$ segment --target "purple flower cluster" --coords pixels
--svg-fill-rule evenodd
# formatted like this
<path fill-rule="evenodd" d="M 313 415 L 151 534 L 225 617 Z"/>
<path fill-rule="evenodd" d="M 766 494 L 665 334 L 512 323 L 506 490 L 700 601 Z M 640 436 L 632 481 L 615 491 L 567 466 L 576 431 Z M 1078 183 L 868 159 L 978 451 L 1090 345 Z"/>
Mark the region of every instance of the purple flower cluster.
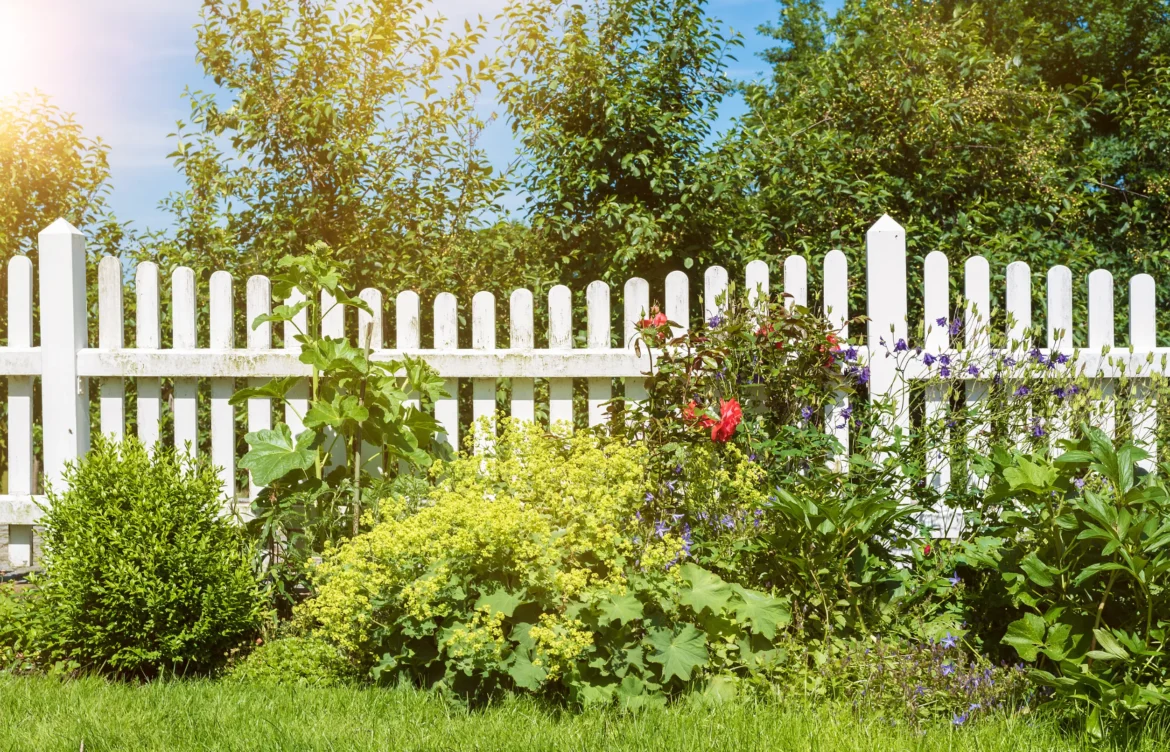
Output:
<path fill-rule="evenodd" d="M 825 665 L 820 671 L 827 681 L 844 680 L 847 694 L 857 710 L 874 709 L 883 714 L 894 709 L 914 725 L 931 717 L 961 725 L 967 723 L 980 714 L 1005 709 L 1017 709 L 1033 695 L 1023 666 L 990 666 L 965 654 L 961 648 L 959 637 L 948 633 L 942 640 L 923 644 L 909 645 L 879 638 L 874 644 L 868 641 Z"/>

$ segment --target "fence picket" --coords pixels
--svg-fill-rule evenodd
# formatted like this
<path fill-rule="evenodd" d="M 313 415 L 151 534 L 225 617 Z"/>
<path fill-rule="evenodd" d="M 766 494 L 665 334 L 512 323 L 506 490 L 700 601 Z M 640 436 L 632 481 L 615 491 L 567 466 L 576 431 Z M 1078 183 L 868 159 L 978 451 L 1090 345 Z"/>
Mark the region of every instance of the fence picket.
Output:
<path fill-rule="evenodd" d="M 712 266 L 706 270 L 704 277 L 704 319 L 708 321 L 717 316 L 721 316 L 728 306 L 725 297 L 728 287 L 728 273 L 722 266 Z"/>
<path fill-rule="evenodd" d="M 271 348 L 271 322 L 255 323 L 257 318 L 271 313 L 272 294 L 270 280 L 266 277 L 257 275 L 247 279 L 246 291 L 247 349 L 252 350 L 267 350 Z M 249 433 L 272 429 L 272 413 L 271 400 L 266 398 L 249 398 L 247 402 L 247 423 Z M 255 499 L 261 489 L 249 475 L 249 499 Z M 253 378 L 248 381 L 250 386 L 262 386 L 267 380 L 262 378 Z"/>
<path fill-rule="evenodd" d="M 1073 350 L 1072 292 L 1072 279 L 1071 272 L 1067 267 L 1058 265 L 1049 270 L 1047 276 L 1047 344 L 1051 354 L 1066 353 Z M 1058 442 L 1070 437 L 1070 427 L 1061 403 L 1056 403 L 1049 416 L 1051 447 L 1057 452 Z"/>
<path fill-rule="evenodd" d="M 84 454 L 89 449 L 89 379 L 79 375 L 77 352 L 87 346 L 86 252 L 83 235 L 65 220 L 57 219 L 39 235 L 39 258 L 42 264 L 39 275 L 39 303 L 42 403 L 42 433 L 45 484 L 47 488 L 60 488 L 67 464 Z"/>
<path fill-rule="evenodd" d="M 334 296 L 326 290 L 322 290 L 320 298 L 320 308 L 321 312 L 320 333 L 322 337 L 338 339 L 346 339 L 346 307 L 338 304 Z M 327 427 L 323 430 L 324 438 L 324 445 L 327 449 L 328 453 L 325 470 L 326 474 L 334 468 L 345 466 L 349 448 L 345 446 L 343 438 L 337 436 L 333 429 Z"/>
<path fill-rule="evenodd" d="M 481 453 L 492 448 L 495 431 L 496 395 L 496 378 L 474 378 L 473 383 L 473 419 L 475 423 L 473 431 L 476 452 Z M 482 291 L 475 294 L 472 301 L 472 349 L 489 351 L 496 349 L 496 310 L 494 293 Z M 487 423 L 481 426 L 481 421 Z"/>
<path fill-rule="evenodd" d="M 31 495 L 34 490 L 35 468 L 33 437 L 34 413 L 33 376 L 13 376 L 8 378 L 8 428 L 7 443 L 8 495 Z M 8 347 L 13 348 L 31 348 L 33 344 L 33 270 L 31 260 L 25 255 L 15 255 L 8 262 Z"/>
<path fill-rule="evenodd" d="M 284 414 L 284 421 L 289 426 L 291 434 L 295 437 L 304 431 L 303 418 L 308 410 L 311 387 L 307 379 L 300 379 L 286 394 Z M 297 333 L 308 334 L 308 310 L 301 310 L 289 321 L 282 322 L 283 350 L 299 353 L 302 345 L 296 340 Z M 304 301 L 307 297 L 299 290 L 294 288 L 284 305 L 294 307 Z"/>
<path fill-rule="evenodd" d="M 210 381 L 211 400 L 210 404 L 211 458 L 219 473 L 224 498 L 234 505 L 235 499 L 236 440 L 235 433 L 235 410 L 230 401 L 234 388 L 234 380 L 230 378 L 215 378 Z M 225 271 L 217 271 L 211 275 L 209 294 L 209 344 L 211 350 L 231 351 L 235 346 L 234 331 L 234 307 L 231 275 Z"/>
<path fill-rule="evenodd" d="M 512 292 L 509 299 L 510 349 L 530 352 L 534 347 L 534 296 L 530 290 L 519 288 Z M 529 422 L 535 422 L 535 397 L 534 380 L 530 378 L 512 378 L 511 416 L 517 420 Z"/>
<path fill-rule="evenodd" d="M 1030 269 L 1026 263 L 1017 261 L 1007 265 L 1005 280 L 1006 285 L 1007 341 L 1006 348 L 1016 360 L 1022 360 L 1031 347 L 1030 332 L 1032 325 L 1031 292 L 1031 282 Z M 1011 411 L 1009 421 L 1013 436 L 1018 443 L 1026 441 L 1032 426 L 1033 419 L 1031 403 L 1029 396 L 1017 396 L 1013 394 L 1007 398 L 1020 409 Z M 1041 428 L 1038 422 L 1034 428 Z"/>
<path fill-rule="evenodd" d="M 766 312 L 765 308 L 767 304 L 770 287 L 770 274 L 768 264 L 762 260 L 754 260 L 747 264 L 745 270 L 745 282 L 749 305 L 755 312 L 757 316 L 762 315 Z"/>
<path fill-rule="evenodd" d="M 1153 403 L 1154 395 L 1147 376 L 1152 365 L 1152 358 L 1145 371 L 1130 374 L 1134 377 L 1133 394 L 1132 434 L 1134 443 L 1146 451 L 1151 456 L 1138 461 L 1139 466 L 1152 473 L 1155 469 L 1157 462 L 1156 430 L 1157 426 L 1157 406 Z M 1156 291 L 1154 278 L 1147 274 L 1139 274 L 1130 279 L 1130 347 L 1137 351 L 1152 351 L 1156 346 Z"/>
<path fill-rule="evenodd" d="M 948 322 L 950 313 L 949 290 L 949 260 L 941 251 L 933 251 L 925 257 L 923 278 L 924 351 L 936 358 L 950 349 Z M 930 383 L 925 387 L 924 402 L 924 420 L 942 433 L 942 438 L 927 449 L 928 482 L 940 494 L 949 488 L 951 477 L 950 457 L 947 451 L 951 436 L 946 424 L 950 410 L 948 390 L 946 383 Z M 934 510 L 942 522 L 943 531 L 950 532 L 953 515 L 946 507 Z M 929 372 L 936 376 L 941 366 L 934 366 Z"/>
<path fill-rule="evenodd" d="M 904 229 L 888 215 L 884 215 L 866 232 L 866 251 L 867 309 L 869 320 L 867 330 L 868 364 L 870 371 L 870 399 L 891 401 L 893 406 L 892 425 L 905 429 L 910 426 L 906 385 L 898 372 L 898 358 L 885 357 L 884 348 L 893 349 L 898 341 L 904 341 L 907 336 L 907 304 L 906 243 Z"/>
<path fill-rule="evenodd" d="M 590 349 L 608 350 L 611 346 L 611 330 L 610 291 L 608 285 L 600 281 L 594 281 L 588 285 L 586 292 L 587 324 L 587 344 Z M 612 399 L 612 380 L 608 378 L 589 378 L 588 385 L 589 426 L 597 426 L 606 422 L 605 404 Z"/>
<path fill-rule="evenodd" d="M 357 309 L 357 329 L 358 339 L 357 346 L 375 351 L 383 348 L 383 295 L 378 289 L 366 288 L 360 292 L 358 297 L 370 308 L 370 312 L 361 309 Z"/>
<path fill-rule="evenodd" d="M 571 290 L 565 285 L 556 285 L 549 290 L 549 350 L 567 350 L 573 347 Z M 573 422 L 573 380 L 569 378 L 549 378 L 549 409 L 550 429 L 564 422 L 571 432 Z"/>
<path fill-rule="evenodd" d="M 122 268 L 120 260 L 113 256 L 104 256 L 98 264 L 98 278 L 99 348 L 116 350 L 124 348 L 124 320 Z M 102 434 L 119 440 L 123 437 L 125 428 L 124 380 L 120 377 L 100 379 L 100 429 Z"/>
<path fill-rule="evenodd" d="M 136 347 L 142 349 L 158 349 L 161 341 L 159 286 L 159 273 L 157 265 L 150 261 L 139 264 L 136 270 Z M 138 437 L 151 451 L 160 440 L 161 406 L 161 380 L 157 378 L 138 378 L 137 383 L 137 423 Z"/>
<path fill-rule="evenodd" d="M 196 322 L 195 318 L 196 304 L 195 278 L 194 271 L 187 267 L 177 267 L 172 274 L 172 348 L 178 350 L 194 350 L 197 345 Z M 197 380 L 192 378 L 175 378 L 173 389 L 174 440 L 176 449 L 187 456 L 196 457 L 198 448 L 197 425 Z"/>
<path fill-rule="evenodd" d="M 34 417 L 33 411 L 34 379 L 30 376 L 12 376 L 8 378 L 7 451 L 8 482 L 6 492 L 11 496 L 32 496 L 35 473 L 33 434 Z M 31 348 L 33 343 L 33 271 L 30 259 L 25 255 L 14 255 L 8 263 L 8 344 L 9 348 Z M 7 563 L 13 567 L 31 566 L 34 562 L 34 526 L 26 524 L 9 524 L 8 528 Z"/>
<path fill-rule="evenodd" d="M 665 313 L 668 319 L 678 325 L 672 327 L 672 336 L 677 337 L 681 336 L 690 329 L 689 310 L 689 281 L 686 274 L 678 270 L 668 273 L 665 282 Z"/>
<path fill-rule="evenodd" d="M 370 308 L 369 312 L 359 309 L 357 313 L 357 326 L 358 346 L 373 351 L 381 350 L 383 346 L 383 299 L 381 291 L 366 287 L 357 296 Z M 364 469 L 375 477 L 382 477 L 384 465 L 381 446 L 363 439 L 361 447 L 361 462 Z M 406 402 L 417 404 L 417 399 L 411 398 Z"/>
<path fill-rule="evenodd" d="M 848 337 L 848 263 L 843 251 L 834 250 L 827 253 L 824 262 L 823 303 L 825 316 L 843 343 Z M 849 399 L 844 393 L 838 392 L 832 403 L 826 406 L 824 419 L 826 431 L 833 435 L 841 445 L 843 452 L 828 463 L 837 471 L 842 473 L 846 468 L 846 459 L 850 452 L 850 428 L 851 412 Z"/>
<path fill-rule="evenodd" d="M 624 316 L 623 327 L 625 348 L 630 349 L 635 347 L 638 322 L 648 314 L 650 306 L 649 299 L 649 286 L 646 280 L 639 278 L 632 278 L 626 282 L 624 292 Z M 626 377 L 625 382 L 625 398 L 627 402 L 643 403 L 648 397 L 644 379 L 635 377 Z M 646 343 L 640 343 L 642 348 L 646 347 Z"/>
<path fill-rule="evenodd" d="M 1112 274 L 1106 270 L 1098 269 L 1088 275 L 1088 347 L 1091 352 L 1105 353 L 1112 349 L 1115 343 L 1114 332 L 1114 295 Z M 1110 378 L 1099 378 L 1093 380 L 1095 391 L 1099 391 L 1092 401 L 1094 414 L 1100 414 L 1099 428 L 1112 438 L 1115 434 L 1116 422 L 1114 395 L 1114 381 Z"/>
<path fill-rule="evenodd" d="M 437 295 L 434 302 L 434 348 L 439 351 L 454 350 L 458 349 L 458 325 L 457 300 L 453 294 L 444 292 Z M 458 400 L 459 378 L 446 378 L 444 384 L 444 388 L 448 396 L 439 398 L 435 405 L 435 419 L 443 428 L 443 433 L 439 438 L 444 439 L 457 451 L 460 446 L 459 439 Z"/>
<path fill-rule="evenodd" d="M 791 298 L 786 298 L 786 304 L 790 308 L 794 306 L 807 307 L 808 303 L 808 285 L 807 262 L 803 256 L 793 255 L 785 258 L 784 269 L 784 292 Z"/>
<path fill-rule="evenodd" d="M 981 362 L 985 362 L 990 351 L 990 269 L 987 260 L 981 256 L 972 256 L 964 264 L 964 290 L 966 301 L 963 324 L 967 356 Z M 967 441 L 980 452 L 986 448 L 990 432 L 990 424 L 978 417 L 985 409 L 990 392 L 987 381 L 977 379 L 965 382 L 965 396 L 967 411 Z M 971 471 L 970 478 L 972 483 L 977 485 L 981 482 Z"/>

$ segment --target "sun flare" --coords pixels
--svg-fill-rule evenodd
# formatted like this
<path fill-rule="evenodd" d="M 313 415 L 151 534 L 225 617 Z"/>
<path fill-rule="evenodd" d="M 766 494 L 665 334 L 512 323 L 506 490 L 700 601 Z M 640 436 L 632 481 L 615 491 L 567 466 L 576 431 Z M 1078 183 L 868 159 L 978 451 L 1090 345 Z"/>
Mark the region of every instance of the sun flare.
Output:
<path fill-rule="evenodd" d="M 34 3 L 30 0 L 0 0 L 0 97 L 5 97 L 24 89 L 28 80 L 29 67 L 35 59 L 29 37 L 32 28 L 31 19 Z"/>

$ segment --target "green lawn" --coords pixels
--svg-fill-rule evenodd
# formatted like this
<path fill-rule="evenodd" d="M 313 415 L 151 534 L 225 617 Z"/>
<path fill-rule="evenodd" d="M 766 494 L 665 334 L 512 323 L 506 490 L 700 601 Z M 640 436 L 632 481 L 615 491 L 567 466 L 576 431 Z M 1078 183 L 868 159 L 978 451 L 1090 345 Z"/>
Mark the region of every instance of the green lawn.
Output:
<path fill-rule="evenodd" d="M 272 689 L 206 682 L 157 683 L 135 687 L 92 680 L 62 682 L 51 679 L 0 677 L 0 750 L 82 750 L 150 750 L 737 750 L 824 750 L 831 752 L 886 750 L 992 751 L 1087 749 L 1102 748 L 1063 737 L 1042 721 L 1018 719 L 985 722 L 957 730 L 943 723 L 919 733 L 876 720 L 860 722 L 840 707 L 737 702 L 720 706 L 681 703 L 668 709 L 629 714 L 613 712 L 557 713 L 530 701 L 514 700 L 486 710 L 468 711 L 419 691 L 363 689 Z M 1163 729 L 1129 746 L 1133 749 L 1158 750 L 1170 748 L 1170 735 Z"/>

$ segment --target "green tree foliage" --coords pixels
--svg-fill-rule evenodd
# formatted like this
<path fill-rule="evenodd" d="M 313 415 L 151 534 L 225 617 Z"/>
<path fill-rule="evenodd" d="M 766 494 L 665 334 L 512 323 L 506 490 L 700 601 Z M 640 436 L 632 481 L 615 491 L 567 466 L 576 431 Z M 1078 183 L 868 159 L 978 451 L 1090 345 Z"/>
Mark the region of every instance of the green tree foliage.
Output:
<path fill-rule="evenodd" d="M 722 144 L 724 161 L 743 170 L 754 246 L 770 254 L 805 253 L 818 263 L 831 246 L 843 247 L 860 273 L 865 229 L 884 212 L 905 223 L 911 253 L 920 259 L 931 250 L 942 250 L 958 261 L 975 252 L 988 255 L 996 271 L 1022 255 L 1029 260 L 1089 264 L 1098 250 L 1082 232 L 1099 208 L 1081 152 L 1094 87 L 1062 92 L 1046 84 L 1033 68 L 983 42 L 983 23 L 976 14 L 932 4 L 876 3 L 850 3 L 824 27 L 828 43 L 808 43 L 819 22 L 812 4 L 773 31 L 792 43 L 788 52 L 809 51 L 786 58 L 778 53 L 772 81 L 745 87 L 750 110 L 737 131 Z"/>
<path fill-rule="evenodd" d="M 864 229 L 885 211 L 906 224 L 910 248 L 917 261 L 934 249 L 947 252 L 955 263 L 976 252 L 988 257 L 996 275 L 1012 260 L 1026 260 L 1038 271 L 1058 263 L 1068 264 L 1078 277 L 1095 267 L 1109 268 L 1120 278 L 1157 268 L 1170 252 L 1165 230 L 1170 214 L 1165 192 L 1168 152 L 1158 147 L 1167 139 L 1165 54 L 1170 52 L 1169 4 L 1161 0 L 1095 0 L 974 4 L 955 2 L 849 2 L 830 18 L 817 0 L 784 3 L 779 23 L 762 28 L 782 42 L 766 56 L 774 64 L 772 80 L 744 87 L 750 111 L 721 146 L 725 172 L 740 170 L 742 207 L 737 225 L 752 256 L 806 253 L 816 261 L 834 244 L 846 251 L 860 273 Z"/>
<path fill-rule="evenodd" d="M 187 93 L 191 106 L 190 123 L 180 124 L 175 162 L 187 182 L 187 190 L 164 201 L 178 228 L 164 254 L 169 262 L 237 271 L 240 276 L 271 271 L 277 259 L 323 241 L 354 266 L 352 285 L 393 280 L 396 286 L 466 287 L 479 281 L 462 276 L 482 262 L 485 243 L 492 251 L 503 246 L 476 237 L 475 230 L 489 223 L 504 183 L 477 142 L 485 122 L 475 109 L 482 85 L 491 78 L 496 62 L 478 53 L 486 31 L 484 22 L 447 32 L 444 19 L 423 1 L 334 3 L 329 0 L 205 1 L 197 34 L 198 61 L 220 91 Z M 524 265 L 512 249 L 486 267 L 503 276 Z"/>
<path fill-rule="evenodd" d="M 73 116 L 54 106 L 46 96 L 38 93 L 0 100 L 0 259 L 6 260 L 15 253 L 24 253 L 36 258 L 37 234 L 58 218 L 64 218 L 87 234 L 88 246 L 93 251 L 116 252 L 124 231 L 114 218 L 107 204 L 110 188 L 107 146 L 99 139 L 88 139 Z"/>
<path fill-rule="evenodd" d="M 719 104 L 732 86 L 722 72 L 729 53 L 740 41 L 723 35 L 717 22 L 706 16 L 704 0 L 592 0 L 586 3 L 517 0 L 505 9 L 504 49 L 511 66 L 501 74 L 500 96 L 521 145 L 522 185 L 528 196 L 527 216 L 540 242 L 555 248 L 561 264 L 584 277 L 615 277 L 660 266 L 670 269 L 697 258 L 707 259 L 713 243 L 712 227 L 725 227 L 710 199 L 729 187 L 707 170 L 704 158 Z"/>

